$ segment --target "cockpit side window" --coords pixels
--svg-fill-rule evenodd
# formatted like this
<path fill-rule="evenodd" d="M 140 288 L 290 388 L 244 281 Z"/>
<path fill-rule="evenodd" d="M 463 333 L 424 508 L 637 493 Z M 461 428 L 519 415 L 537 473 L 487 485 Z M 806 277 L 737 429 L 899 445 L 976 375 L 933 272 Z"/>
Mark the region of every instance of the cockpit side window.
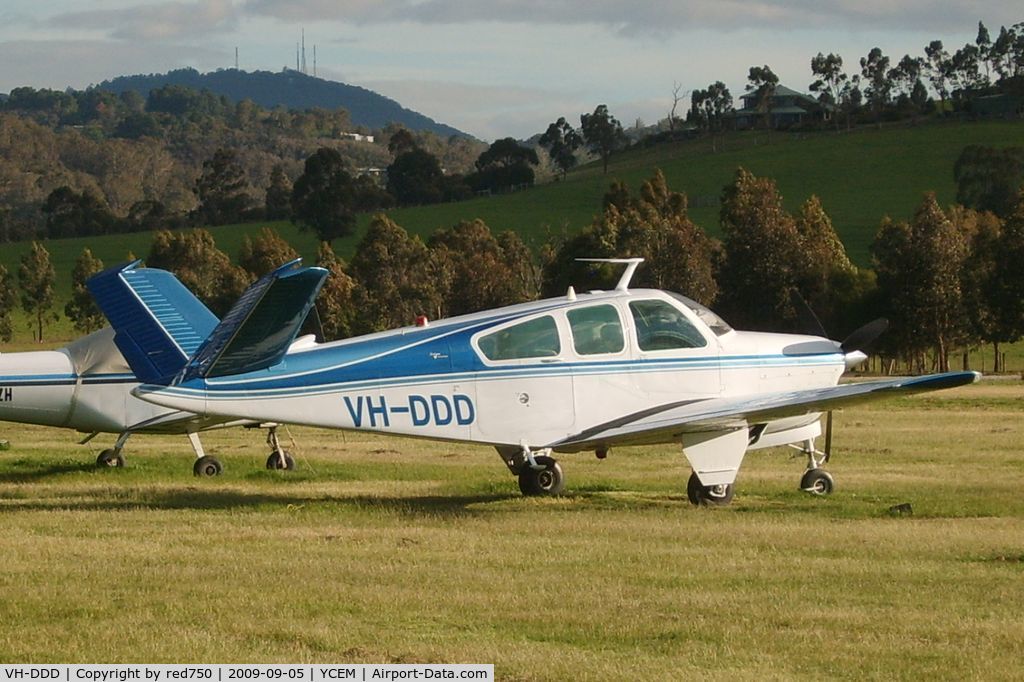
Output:
<path fill-rule="evenodd" d="M 552 316 L 547 315 L 511 326 L 481 337 L 477 343 L 480 350 L 486 358 L 493 361 L 548 357 L 553 357 L 559 355 L 561 348 L 556 322 Z"/>
<path fill-rule="evenodd" d="M 647 300 L 645 301 L 631 301 L 629 305 L 635 324 L 639 349 L 646 351 L 652 351 L 672 349 L 699 348 L 707 345 L 707 340 L 686 317 L 683 313 L 665 301 L 659 300 Z"/>
<path fill-rule="evenodd" d="M 610 305 L 600 305 L 569 310 L 567 315 L 572 335 L 574 348 L 577 354 L 582 355 L 604 354 L 621 352 L 625 345 L 621 321 L 615 307 Z"/>

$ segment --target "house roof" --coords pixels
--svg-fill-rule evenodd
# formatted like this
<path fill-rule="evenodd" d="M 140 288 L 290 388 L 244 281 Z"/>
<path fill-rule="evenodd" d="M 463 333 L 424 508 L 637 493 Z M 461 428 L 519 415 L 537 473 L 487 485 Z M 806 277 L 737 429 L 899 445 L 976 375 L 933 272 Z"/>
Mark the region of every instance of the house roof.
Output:
<path fill-rule="evenodd" d="M 781 84 L 775 86 L 774 98 L 791 97 L 810 102 L 817 103 L 817 101 L 812 97 L 804 93 L 796 91 Z M 757 97 L 756 92 L 751 92 L 741 96 L 742 100 L 753 99 Z"/>

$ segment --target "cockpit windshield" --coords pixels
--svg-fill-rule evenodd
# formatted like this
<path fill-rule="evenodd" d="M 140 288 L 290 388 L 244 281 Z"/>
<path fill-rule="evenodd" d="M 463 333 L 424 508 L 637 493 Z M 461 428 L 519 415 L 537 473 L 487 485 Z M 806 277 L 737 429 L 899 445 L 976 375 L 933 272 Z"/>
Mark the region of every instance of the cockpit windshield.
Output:
<path fill-rule="evenodd" d="M 668 292 L 674 298 L 682 303 L 695 313 L 699 319 L 705 323 L 716 336 L 721 336 L 733 330 L 733 328 L 718 315 L 705 306 L 689 298 L 676 293 Z"/>

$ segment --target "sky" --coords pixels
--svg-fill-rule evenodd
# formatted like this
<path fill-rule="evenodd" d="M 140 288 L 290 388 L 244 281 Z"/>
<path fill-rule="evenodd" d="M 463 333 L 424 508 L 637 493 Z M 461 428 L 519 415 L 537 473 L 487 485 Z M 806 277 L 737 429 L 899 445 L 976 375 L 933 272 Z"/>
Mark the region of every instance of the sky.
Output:
<path fill-rule="evenodd" d="M 676 85 L 681 96 L 721 79 L 736 98 L 743 93 L 749 66 L 768 64 L 785 85 L 805 92 L 812 79 L 809 62 L 817 52 L 841 54 L 848 71 L 856 70 L 858 59 L 877 46 L 895 62 L 905 54 L 922 55 L 925 44 L 939 38 L 951 51 L 974 39 L 981 19 L 995 38 L 1000 26 L 1024 21 L 1020 0 L 978 0 L 956 3 L 935 0 L 111 0 L 4 0 L 0 5 L 0 93 L 19 86 L 80 89 L 113 77 L 191 67 L 203 72 L 234 67 L 237 46 L 240 69 L 277 71 L 296 65 L 296 45 L 304 29 L 308 72 L 312 72 L 315 44 L 318 76 L 370 88 L 428 116 L 488 141 L 507 136 L 526 138 L 542 131 L 561 115 L 578 125 L 579 115 L 603 104 L 626 126 L 654 123 L 668 115 Z"/>

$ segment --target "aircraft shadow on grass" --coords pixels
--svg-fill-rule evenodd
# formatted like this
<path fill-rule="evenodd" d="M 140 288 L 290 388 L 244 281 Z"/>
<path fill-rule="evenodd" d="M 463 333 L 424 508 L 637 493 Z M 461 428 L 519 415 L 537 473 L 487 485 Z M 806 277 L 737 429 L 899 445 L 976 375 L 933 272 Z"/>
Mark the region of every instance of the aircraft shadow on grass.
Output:
<path fill-rule="evenodd" d="M 65 474 L 86 473 L 97 471 L 95 465 L 90 462 L 66 462 L 52 463 L 40 466 L 38 462 L 19 461 L 14 463 L 17 469 L 0 471 L 0 483 L 19 484 L 30 483 Z"/>
<path fill-rule="evenodd" d="M 412 517 L 431 516 L 459 517 L 483 514 L 488 510 L 477 506 L 521 498 L 511 492 L 482 494 L 407 496 L 378 496 L 364 495 L 310 496 L 189 487 L 166 490 L 137 491 L 131 496 L 116 496 L 100 499 L 94 490 L 60 492 L 59 499 L 40 498 L 8 499 L 2 505 L 7 512 L 62 509 L 66 510 L 107 512 L 149 510 L 202 510 L 253 509 L 264 507 L 269 511 L 338 509 L 347 511 L 377 509 L 389 511 Z"/>

